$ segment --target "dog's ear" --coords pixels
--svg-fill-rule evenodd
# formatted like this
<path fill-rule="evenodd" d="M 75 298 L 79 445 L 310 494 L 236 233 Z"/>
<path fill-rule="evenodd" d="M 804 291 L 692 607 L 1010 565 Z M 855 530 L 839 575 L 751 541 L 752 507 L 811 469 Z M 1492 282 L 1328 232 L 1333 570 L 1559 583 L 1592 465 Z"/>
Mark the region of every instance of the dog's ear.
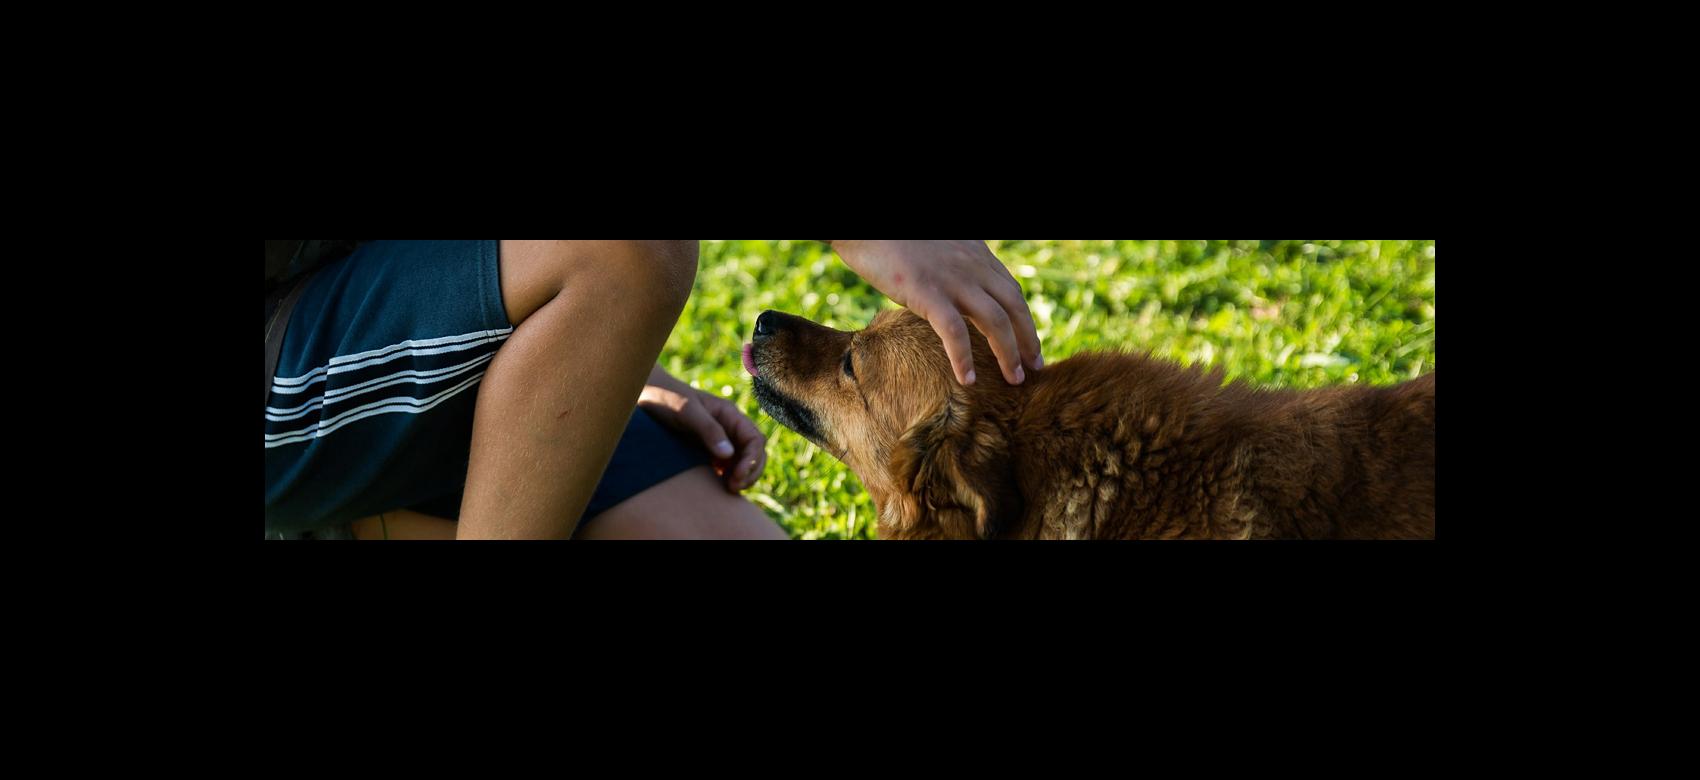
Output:
<path fill-rule="evenodd" d="M 1011 467 L 1006 436 L 990 419 L 970 419 L 964 399 L 952 396 L 903 435 L 887 467 L 896 493 L 882 508 L 882 536 L 892 538 L 991 539 L 1015 520 L 1022 510 Z"/>

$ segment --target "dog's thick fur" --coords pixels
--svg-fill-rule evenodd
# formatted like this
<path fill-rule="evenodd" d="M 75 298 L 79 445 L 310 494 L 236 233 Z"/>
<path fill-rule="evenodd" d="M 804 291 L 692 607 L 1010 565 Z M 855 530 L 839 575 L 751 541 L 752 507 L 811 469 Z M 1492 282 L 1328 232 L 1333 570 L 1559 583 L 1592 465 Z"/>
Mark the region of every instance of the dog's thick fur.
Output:
<path fill-rule="evenodd" d="M 877 504 L 882 539 L 1431 539 L 1435 537 L 1435 378 L 1433 373 L 1392 388 L 1346 387 L 1309 391 L 1262 390 L 1138 354 L 1083 354 L 1032 373 L 1020 388 L 1007 385 L 983 336 L 972 334 L 979 383 L 966 389 L 955 383 L 940 339 L 920 317 L 903 310 L 884 312 L 864 331 L 849 334 L 776 312 L 765 315 L 770 332 L 756 336 L 757 395 L 768 414 L 829 450 L 857 473 Z"/>

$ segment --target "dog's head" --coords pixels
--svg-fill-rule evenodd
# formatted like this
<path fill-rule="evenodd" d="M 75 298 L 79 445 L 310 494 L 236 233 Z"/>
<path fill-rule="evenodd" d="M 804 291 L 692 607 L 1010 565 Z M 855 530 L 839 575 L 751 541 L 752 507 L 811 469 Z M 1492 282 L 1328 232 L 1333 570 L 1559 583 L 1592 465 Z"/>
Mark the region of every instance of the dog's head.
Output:
<path fill-rule="evenodd" d="M 858 474 L 879 507 L 881 538 L 991 538 L 1021 509 L 1011 472 L 1008 436 L 1019 391 L 1005 384 L 989 347 L 980 333 L 971 332 L 978 384 L 966 389 L 957 384 L 941 340 L 928 323 L 906 309 L 882 312 L 867 329 L 853 333 L 834 330 L 791 315 L 767 311 L 757 321 L 753 343 L 745 348 L 745 367 L 753 376 L 756 395 L 764 410 L 781 423 L 832 453 Z"/>

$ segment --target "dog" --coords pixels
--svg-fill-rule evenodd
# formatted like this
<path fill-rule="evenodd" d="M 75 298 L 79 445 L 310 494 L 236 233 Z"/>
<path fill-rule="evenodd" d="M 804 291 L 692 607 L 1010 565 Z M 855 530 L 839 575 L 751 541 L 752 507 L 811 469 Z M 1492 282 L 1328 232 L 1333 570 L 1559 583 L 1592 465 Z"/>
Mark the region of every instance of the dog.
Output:
<path fill-rule="evenodd" d="M 855 471 L 877 506 L 879 537 L 886 539 L 1435 539 L 1435 373 L 1392 387 L 1340 387 L 1306 391 L 1266 390 L 1224 381 L 1224 372 L 1190 369 L 1141 354 L 1085 353 L 1030 373 L 1024 386 L 1008 386 L 984 337 L 971 333 L 978 384 L 957 385 L 941 340 L 926 321 L 907 310 L 887 310 L 860 332 L 843 332 L 775 311 L 762 314 L 742 358 L 764 412 L 833 455 Z"/>

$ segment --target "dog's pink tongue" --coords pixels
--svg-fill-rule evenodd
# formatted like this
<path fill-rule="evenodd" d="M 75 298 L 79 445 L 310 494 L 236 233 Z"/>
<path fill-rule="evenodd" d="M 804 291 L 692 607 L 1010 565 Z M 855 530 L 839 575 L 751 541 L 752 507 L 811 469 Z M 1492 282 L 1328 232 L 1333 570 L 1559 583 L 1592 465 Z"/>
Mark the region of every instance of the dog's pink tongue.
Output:
<path fill-rule="evenodd" d="M 742 349 L 742 356 L 743 364 L 749 374 L 754 377 L 759 377 L 759 370 L 753 358 L 753 344 L 746 343 Z"/>

